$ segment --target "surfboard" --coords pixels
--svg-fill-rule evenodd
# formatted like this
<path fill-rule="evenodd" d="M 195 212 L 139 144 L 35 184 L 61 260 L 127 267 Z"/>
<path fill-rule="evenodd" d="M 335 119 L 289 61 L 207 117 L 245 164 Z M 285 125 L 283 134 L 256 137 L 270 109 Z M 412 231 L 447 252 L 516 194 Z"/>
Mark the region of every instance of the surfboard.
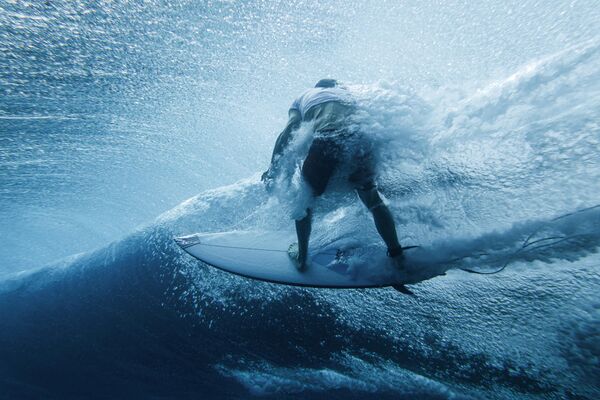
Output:
<path fill-rule="evenodd" d="M 418 276 L 398 269 L 390 258 L 386 256 L 385 247 L 377 245 L 362 246 L 351 240 L 337 240 L 330 243 L 309 248 L 309 265 L 305 270 L 299 271 L 287 252 L 291 243 L 295 242 L 295 233 L 286 232 L 252 231 L 231 231 L 215 233 L 201 233 L 175 238 L 176 243 L 185 251 L 197 259 L 209 265 L 234 274 L 263 281 L 298 286 L 328 288 L 370 288 L 402 285 L 408 283 L 415 283 L 430 277 L 422 279 Z"/>

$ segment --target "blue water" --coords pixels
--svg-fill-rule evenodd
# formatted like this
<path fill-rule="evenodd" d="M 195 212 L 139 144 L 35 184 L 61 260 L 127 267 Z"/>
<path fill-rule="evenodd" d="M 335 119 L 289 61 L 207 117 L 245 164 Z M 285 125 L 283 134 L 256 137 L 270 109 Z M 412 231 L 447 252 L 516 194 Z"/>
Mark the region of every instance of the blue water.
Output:
<path fill-rule="evenodd" d="M 0 5 L 0 398 L 368 398 L 595 399 L 600 397 L 600 186 L 600 10 L 595 2 L 493 2 L 463 3 L 359 1 L 228 2 L 154 1 L 144 3 L 63 1 L 27 2 L 14 0 Z M 291 229 L 290 216 L 301 193 L 297 178 L 283 183 L 270 197 L 259 180 L 293 97 L 326 75 L 343 80 L 357 96 L 361 111 L 354 122 L 370 133 L 380 155 L 380 187 L 394 213 L 402 242 L 430 249 L 426 262 L 449 270 L 447 275 L 411 287 L 417 297 L 404 296 L 390 289 L 336 291 L 293 288 L 246 280 L 202 265 L 180 251 L 170 238 L 178 235 L 236 229 Z M 347 237 L 364 242 L 379 242 L 369 215 L 350 193 L 331 191 L 317 205 L 314 239 Z M 285 159 L 289 174 L 297 177 L 300 156 L 289 152 Z M 472 275 L 459 268 L 489 272 L 506 265 L 499 275 Z M 305 129 L 293 146 L 300 154 L 306 146 Z"/>

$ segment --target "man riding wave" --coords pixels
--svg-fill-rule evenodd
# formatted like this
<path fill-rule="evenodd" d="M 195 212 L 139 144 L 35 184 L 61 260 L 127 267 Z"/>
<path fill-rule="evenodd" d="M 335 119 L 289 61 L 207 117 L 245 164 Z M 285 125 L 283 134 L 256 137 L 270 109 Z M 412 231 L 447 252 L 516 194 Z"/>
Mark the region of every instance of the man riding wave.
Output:
<path fill-rule="evenodd" d="M 378 232 L 387 246 L 387 254 L 399 264 L 402 260 L 403 251 L 398 239 L 393 217 L 389 209 L 382 200 L 375 181 L 376 175 L 372 144 L 361 135 L 361 140 L 356 140 L 357 134 L 348 122 L 355 110 L 354 101 L 350 92 L 344 88 L 335 79 L 322 79 L 312 88 L 305 91 L 293 102 L 289 110 L 288 123 L 276 140 L 269 169 L 263 174 L 262 179 L 266 183 L 277 174 L 278 161 L 291 142 L 302 122 L 311 122 L 314 133 L 314 138 L 302 166 L 302 179 L 310 186 L 312 198 L 317 198 L 324 193 L 332 176 L 340 166 L 346 154 L 350 152 L 352 166 L 345 176 L 372 215 Z M 308 257 L 308 247 L 312 225 L 312 209 L 307 207 L 303 216 L 295 221 L 298 242 L 297 261 L 299 270 L 303 270 L 307 267 Z"/>

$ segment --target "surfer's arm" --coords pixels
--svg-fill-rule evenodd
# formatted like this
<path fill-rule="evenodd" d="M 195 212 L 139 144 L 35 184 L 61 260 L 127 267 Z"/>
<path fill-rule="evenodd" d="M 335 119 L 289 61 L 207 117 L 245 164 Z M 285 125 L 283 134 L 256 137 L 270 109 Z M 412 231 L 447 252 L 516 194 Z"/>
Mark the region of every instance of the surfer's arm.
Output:
<path fill-rule="evenodd" d="M 300 126 L 301 120 L 300 112 L 295 109 L 289 109 L 289 118 L 285 128 L 279 135 L 275 143 L 272 155 L 270 166 L 268 170 L 263 174 L 263 180 L 273 175 L 274 171 L 276 168 L 276 163 L 277 159 L 281 156 L 289 144 L 293 136 L 293 132 Z"/>

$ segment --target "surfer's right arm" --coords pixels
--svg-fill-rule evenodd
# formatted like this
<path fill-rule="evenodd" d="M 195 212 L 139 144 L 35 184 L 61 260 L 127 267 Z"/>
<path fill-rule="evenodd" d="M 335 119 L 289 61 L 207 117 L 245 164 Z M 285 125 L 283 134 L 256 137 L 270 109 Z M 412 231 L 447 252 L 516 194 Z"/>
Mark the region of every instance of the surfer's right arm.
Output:
<path fill-rule="evenodd" d="M 277 160 L 283 153 L 291 141 L 294 131 L 300 126 L 301 120 L 301 113 L 296 109 L 289 109 L 289 116 L 287 124 L 284 130 L 279 135 L 275 143 L 269 168 L 266 172 L 264 172 L 261 179 L 264 181 L 273 177 L 276 171 L 276 164 Z"/>

